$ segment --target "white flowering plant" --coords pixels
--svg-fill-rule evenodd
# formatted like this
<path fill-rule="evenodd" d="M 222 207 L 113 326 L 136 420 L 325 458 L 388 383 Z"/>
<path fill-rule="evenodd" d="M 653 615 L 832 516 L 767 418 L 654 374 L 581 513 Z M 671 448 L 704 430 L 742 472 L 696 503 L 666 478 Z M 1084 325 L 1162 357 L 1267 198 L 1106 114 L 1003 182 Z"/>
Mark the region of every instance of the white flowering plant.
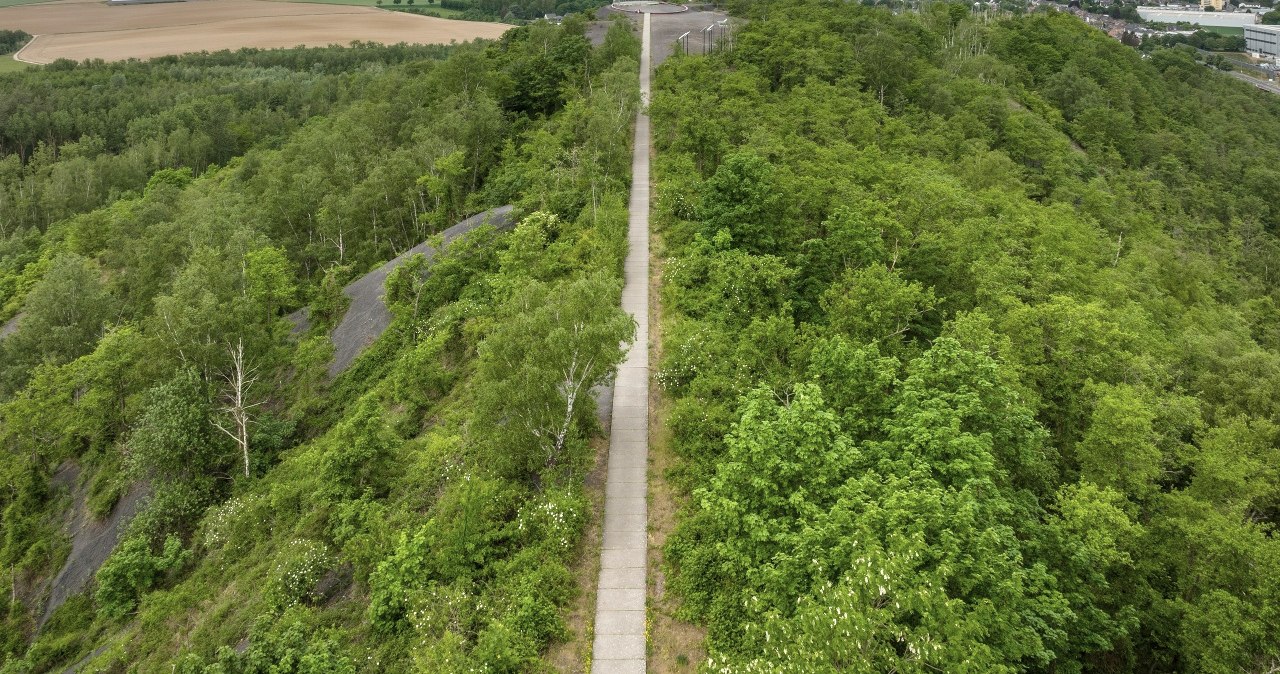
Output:
<path fill-rule="evenodd" d="M 318 598 L 315 587 L 324 574 L 334 568 L 336 560 L 324 544 L 308 539 L 294 539 L 285 545 L 278 555 L 267 585 L 266 600 L 274 610 L 281 611 L 300 603 L 313 601 Z"/>

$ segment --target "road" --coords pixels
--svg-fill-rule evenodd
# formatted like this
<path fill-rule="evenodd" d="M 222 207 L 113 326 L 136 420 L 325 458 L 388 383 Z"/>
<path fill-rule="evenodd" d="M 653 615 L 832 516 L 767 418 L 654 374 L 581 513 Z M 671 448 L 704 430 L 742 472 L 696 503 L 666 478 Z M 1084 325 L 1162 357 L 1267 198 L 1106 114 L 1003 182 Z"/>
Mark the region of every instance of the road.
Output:
<path fill-rule="evenodd" d="M 1280 86 L 1273 82 L 1266 82 L 1235 71 L 1228 71 L 1225 73 L 1235 78 L 1253 85 L 1260 89 L 1268 91 L 1272 93 L 1280 95 Z"/>
<path fill-rule="evenodd" d="M 43 65 L 34 61 L 27 60 L 22 57 L 23 54 L 41 35 L 33 35 L 22 48 L 12 55 L 12 58 L 16 61 L 23 63 L 34 65 Z"/>
<path fill-rule="evenodd" d="M 648 408 L 649 167 L 650 123 L 645 111 L 650 93 L 651 33 L 652 15 L 645 13 L 643 19 L 640 71 L 641 109 L 635 125 L 631 190 L 629 206 L 628 252 L 624 266 L 622 308 L 632 316 L 637 326 L 635 340 L 617 374 L 614 390 L 605 494 L 605 509 L 591 671 L 595 674 L 645 674 L 647 663 L 646 624 Z"/>

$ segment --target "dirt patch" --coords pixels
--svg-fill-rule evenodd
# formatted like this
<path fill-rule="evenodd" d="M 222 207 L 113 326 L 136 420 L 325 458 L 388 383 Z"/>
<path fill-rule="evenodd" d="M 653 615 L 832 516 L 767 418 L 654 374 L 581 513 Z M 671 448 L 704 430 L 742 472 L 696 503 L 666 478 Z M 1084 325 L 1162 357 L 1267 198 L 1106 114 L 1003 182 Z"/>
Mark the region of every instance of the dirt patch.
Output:
<path fill-rule="evenodd" d="M 667 568 L 665 562 L 664 547 L 675 526 L 683 497 L 667 479 L 677 460 L 673 453 L 671 430 L 666 422 L 671 406 L 656 378 L 656 366 L 660 365 L 664 332 L 661 298 L 664 247 L 661 235 L 651 231 L 650 288 L 650 362 L 656 365 L 651 372 L 649 407 L 650 411 L 649 427 L 650 431 L 648 484 L 649 500 L 648 600 L 650 625 L 648 670 L 658 674 L 695 672 L 706 659 L 706 632 L 704 628 L 679 620 L 676 616 L 680 603 L 678 598 L 666 591 Z"/>
<path fill-rule="evenodd" d="M 144 484 L 136 483 L 124 494 L 105 521 L 96 521 L 88 511 L 86 504 L 88 490 L 86 485 L 78 484 L 79 467 L 72 464 L 66 464 L 53 476 L 53 486 L 70 488 L 72 495 L 72 509 L 65 531 L 72 539 L 72 549 L 65 563 L 51 583 L 49 598 L 37 623 L 37 632 L 58 607 L 69 597 L 82 591 L 114 549 L 124 529 L 137 512 L 148 490 Z"/>
<path fill-rule="evenodd" d="M 588 522 L 576 552 L 576 560 L 572 568 L 578 589 L 577 594 L 563 614 L 569 637 L 566 641 L 552 645 L 545 656 L 555 671 L 565 674 L 584 674 L 590 671 L 594 634 L 595 611 L 597 596 L 597 583 L 600 571 L 600 551 L 602 543 L 605 490 L 609 450 L 608 433 L 606 429 L 604 436 L 593 439 L 592 446 L 596 458 L 594 467 L 585 479 L 585 488 L 591 508 Z"/>
<path fill-rule="evenodd" d="M 102 2 L 69 1 L 0 8 L 0 25 L 37 35 L 20 54 L 23 62 L 47 64 L 59 58 L 118 60 L 247 47 L 268 48 L 345 45 L 357 40 L 384 43 L 435 44 L 501 36 L 510 26 L 503 24 L 451 20 L 357 6 L 275 2 L 263 0 L 197 0 L 160 4 L 108 6 Z"/>
<path fill-rule="evenodd" d="M 0 325 L 0 340 L 17 331 L 20 319 L 22 318 L 22 314 L 18 314 L 9 320 Z"/>

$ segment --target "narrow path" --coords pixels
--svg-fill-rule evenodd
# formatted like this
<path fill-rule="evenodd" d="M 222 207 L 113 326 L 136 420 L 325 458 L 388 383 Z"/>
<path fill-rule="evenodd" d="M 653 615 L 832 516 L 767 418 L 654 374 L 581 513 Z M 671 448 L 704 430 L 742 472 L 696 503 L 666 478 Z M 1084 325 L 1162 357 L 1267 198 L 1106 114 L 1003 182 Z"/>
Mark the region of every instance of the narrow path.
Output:
<path fill-rule="evenodd" d="M 636 339 L 616 377 L 613 400 L 603 538 L 595 620 L 592 674 L 643 674 L 646 670 L 646 605 L 648 394 L 649 150 L 650 138 L 649 119 L 645 111 L 650 94 L 650 14 L 644 14 L 640 68 L 641 110 L 636 120 L 629 215 L 628 249 L 621 306 L 637 321 Z"/>
<path fill-rule="evenodd" d="M 29 41 L 20 49 L 11 56 L 16 61 L 27 64 L 34 65 L 45 65 L 40 63 L 22 58 L 22 54 L 26 51 L 28 47 L 35 43 L 37 39 L 41 37 L 41 35 L 33 35 Z"/>

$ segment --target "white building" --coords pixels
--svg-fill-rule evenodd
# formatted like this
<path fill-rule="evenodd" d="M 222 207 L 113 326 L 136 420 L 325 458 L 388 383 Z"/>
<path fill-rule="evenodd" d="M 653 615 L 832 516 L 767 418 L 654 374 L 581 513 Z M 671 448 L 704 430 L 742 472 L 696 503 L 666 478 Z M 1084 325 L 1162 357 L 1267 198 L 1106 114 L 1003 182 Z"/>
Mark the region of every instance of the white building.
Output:
<path fill-rule="evenodd" d="M 1280 65 L 1280 25 L 1259 25 L 1244 26 L 1244 35 L 1246 42 L 1246 50 L 1255 57 L 1274 59 Z"/>
<path fill-rule="evenodd" d="M 1174 24 L 1181 22 L 1206 26 L 1231 27 L 1241 27 L 1255 24 L 1259 19 L 1258 15 L 1248 12 L 1225 12 L 1172 9 L 1151 6 L 1147 7 L 1139 6 L 1136 10 L 1142 19 L 1152 22 Z"/>

